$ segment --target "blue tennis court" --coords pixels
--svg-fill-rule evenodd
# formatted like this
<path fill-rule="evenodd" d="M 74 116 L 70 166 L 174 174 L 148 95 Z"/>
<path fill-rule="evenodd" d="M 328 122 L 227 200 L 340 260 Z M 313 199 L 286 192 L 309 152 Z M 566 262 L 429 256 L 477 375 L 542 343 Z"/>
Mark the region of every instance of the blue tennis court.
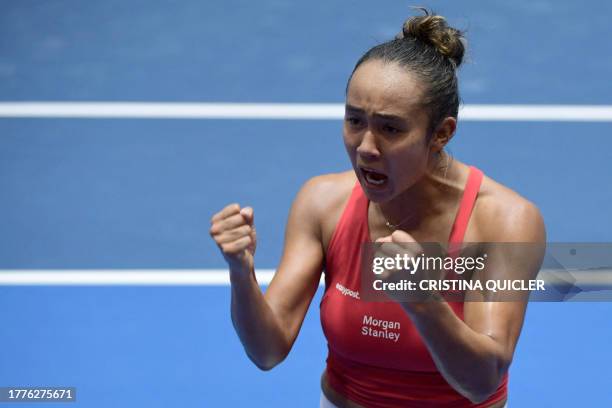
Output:
<path fill-rule="evenodd" d="M 288 208 L 302 183 L 315 175 L 349 169 L 338 119 L 199 119 L 51 117 L 33 114 L 28 117 L 4 115 L 0 121 L 0 273 L 37 271 L 94 273 L 151 270 L 167 274 L 225 269 L 226 265 L 208 234 L 210 216 L 231 201 L 254 207 L 258 236 L 256 268 L 269 271 L 278 265 Z M 187 1 L 171 3 L 159 0 L 89 2 L 25 0 L 0 4 L 0 102 L 189 102 L 342 104 L 347 78 L 360 55 L 371 46 L 394 35 L 410 12 L 409 2 L 381 2 Z M 211 283 L 195 285 L 0 285 L 0 386 L 75 386 L 78 402 L 53 405 L 72 407 L 318 407 L 320 378 L 327 351 L 319 320 L 320 287 L 289 358 L 270 372 L 261 372 L 248 360 L 233 329 L 229 313 L 229 286 Z M 459 76 L 465 105 L 581 105 L 609 108 L 612 65 L 612 3 L 597 1 L 537 1 L 431 2 L 425 4 L 467 30 L 470 51 Z M 452 154 L 537 203 L 545 219 L 549 242 L 612 242 L 612 120 L 460 120 L 458 131 L 450 147 Z M 509 400 L 510 407 L 612 406 L 612 302 L 574 303 L 531 303 L 510 373 Z"/>

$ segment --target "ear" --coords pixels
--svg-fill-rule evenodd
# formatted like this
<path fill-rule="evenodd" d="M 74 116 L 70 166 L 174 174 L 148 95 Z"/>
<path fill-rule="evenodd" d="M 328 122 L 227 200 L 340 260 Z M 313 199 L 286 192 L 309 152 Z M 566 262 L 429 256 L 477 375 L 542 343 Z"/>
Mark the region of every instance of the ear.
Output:
<path fill-rule="evenodd" d="M 447 117 L 443 119 L 443 120 L 434 131 L 430 141 L 430 147 L 434 153 L 440 152 L 452 138 L 455 132 L 457 124 L 457 120 L 453 117 Z"/>

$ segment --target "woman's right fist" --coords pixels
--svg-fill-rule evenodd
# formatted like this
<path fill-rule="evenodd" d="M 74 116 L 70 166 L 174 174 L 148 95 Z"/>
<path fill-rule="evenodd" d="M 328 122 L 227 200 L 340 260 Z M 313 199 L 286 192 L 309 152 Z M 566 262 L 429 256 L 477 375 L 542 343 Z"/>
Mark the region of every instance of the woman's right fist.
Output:
<path fill-rule="evenodd" d="M 256 245 L 256 234 L 254 224 L 254 213 L 251 207 L 242 208 L 237 204 L 232 204 L 227 206 L 211 218 L 210 234 L 217 244 L 231 269 L 239 268 L 246 272 L 252 271 L 254 267 L 254 256 Z"/>

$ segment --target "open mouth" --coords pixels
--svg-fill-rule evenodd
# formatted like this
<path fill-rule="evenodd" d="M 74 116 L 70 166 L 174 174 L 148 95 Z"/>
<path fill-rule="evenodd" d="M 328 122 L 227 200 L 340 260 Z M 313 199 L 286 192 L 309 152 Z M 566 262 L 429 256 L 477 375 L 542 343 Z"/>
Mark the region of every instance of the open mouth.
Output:
<path fill-rule="evenodd" d="M 370 168 L 360 167 L 363 177 L 367 183 L 373 186 L 382 186 L 387 182 L 388 178 L 386 175 L 379 171 Z"/>

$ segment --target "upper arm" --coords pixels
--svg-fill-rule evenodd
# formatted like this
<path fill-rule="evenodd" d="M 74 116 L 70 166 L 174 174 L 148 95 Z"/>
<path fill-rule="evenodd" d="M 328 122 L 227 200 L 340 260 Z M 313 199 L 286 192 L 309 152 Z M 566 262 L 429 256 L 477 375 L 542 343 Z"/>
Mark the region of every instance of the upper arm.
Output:
<path fill-rule="evenodd" d="M 264 296 L 279 322 L 280 327 L 285 334 L 289 347 L 294 343 L 310 303 L 317 289 L 322 274 L 324 254 L 321 242 L 321 208 L 320 191 L 323 187 L 321 175 L 306 182 L 297 195 L 292 205 L 286 227 L 284 247 L 280 263 L 272 280 Z"/>
<path fill-rule="evenodd" d="M 511 209 L 500 216 L 496 222 L 494 235 L 489 238 L 493 245 L 488 245 L 489 250 L 483 280 L 524 279 L 534 279 L 538 272 L 544 255 L 545 245 L 545 230 L 543 221 L 539 211 L 534 205 L 521 198 Z M 500 369 L 505 370 L 511 362 L 523 323 L 527 304 L 527 298 L 520 299 L 515 291 L 510 296 L 506 295 L 511 301 L 486 301 L 464 302 L 464 321 L 472 329 L 493 339 L 496 343 L 498 355 L 502 357 L 502 364 Z M 494 243 L 516 243 L 497 245 Z"/>

